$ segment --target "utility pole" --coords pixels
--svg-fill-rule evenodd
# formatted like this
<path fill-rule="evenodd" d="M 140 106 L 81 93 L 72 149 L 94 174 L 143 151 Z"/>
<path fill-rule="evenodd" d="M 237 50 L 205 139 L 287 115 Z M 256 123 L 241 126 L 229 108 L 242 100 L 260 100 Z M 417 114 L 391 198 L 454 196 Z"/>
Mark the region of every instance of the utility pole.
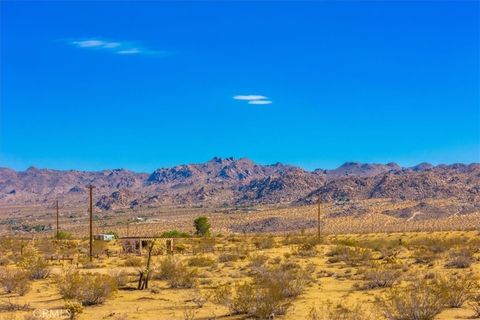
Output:
<path fill-rule="evenodd" d="M 89 203 L 89 223 L 90 221 L 89 228 L 89 256 L 90 262 L 92 261 L 93 257 L 93 190 L 96 186 L 90 185 L 86 187 L 90 188 L 89 189 L 90 202 Z"/>
<path fill-rule="evenodd" d="M 322 237 L 321 236 L 321 203 L 320 194 L 318 197 L 318 212 L 317 229 L 318 227 L 317 234 L 318 238 Z"/>
<path fill-rule="evenodd" d="M 57 199 L 56 202 L 56 239 L 59 240 L 59 203 Z"/>

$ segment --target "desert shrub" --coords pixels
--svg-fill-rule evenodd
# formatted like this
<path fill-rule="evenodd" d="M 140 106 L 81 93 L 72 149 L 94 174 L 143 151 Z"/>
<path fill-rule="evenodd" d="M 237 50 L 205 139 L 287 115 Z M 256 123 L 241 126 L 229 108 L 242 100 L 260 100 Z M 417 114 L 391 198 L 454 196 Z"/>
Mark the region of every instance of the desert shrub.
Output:
<path fill-rule="evenodd" d="M 111 274 L 114 279 L 116 283 L 118 288 L 126 287 L 129 281 L 129 277 L 130 279 L 128 272 L 120 270 L 119 271 L 115 271 Z"/>
<path fill-rule="evenodd" d="M 69 317 L 70 315 L 70 320 L 76 319 L 78 315 L 82 313 L 83 312 L 83 308 L 82 304 L 77 301 L 75 301 L 71 300 L 73 301 L 68 301 L 65 303 L 63 308 L 68 311 Z"/>
<path fill-rule="evenodd" d="M 160 237 L 163 238 L 188 238 L 192 236 L 189 233 L 181 231 L 175 230 L 171 230 L 169 231 L 168 231 L 161 233 Z"/>
<path fill-rule="evenodd" d="M 383 266 L 379 266 L 379 267 L 365 271 L 363 276 L 366 283 L 361 288 L 365 289 L 384 288 L 392 286 L 402 274 L 401 270 L 390 268 Z"/>
<path fill-rule="evenodd" d="M 242 257 L 238 254 L 234 253 L 223 253 L 219 255 L 218 260 L 218 261 L 222 263 L 225 262 L 233 262 L 238 260 Z"/>
<path fill-rule="evenodd" d="M 343 262 L 349 266 L 353 267 L 363 265 L 367 265 L 371 263 L 372 255 L 370 249 L 356 248 L 345 246 L 336 246 L 326 255 L 331 257 L 328 260 L 329 263 Z"/>
<path fill-rule="evenodd" d="M 473 253 L 469 248 L 463 248 L 461 249 L 453 250 L 449 252 L 449 255 L 448 260 L 445 266 L 447 267 L 454 268 L 466 268 L 470 267 L 474 260 Z"/>
<path fill-rule="evenodd" d="M 172 275 L 168 280 L 167 278 L 169 285 L 173 288 L 191 288 L 195 286 L 196 284 L 196 279 L 197 273 L 196 269 L 189 269 L 182 264 L 180 264 L 174 271 Z"/>
<path fill-rule="evenodd" d="M 299 245 L 294 252 L 294 256 L 295 255 L 302 257 L 313 257 L 317 255 L 319 253 L 318 252 L 315 245 L 311 243 L 306 243 Z"/>
<path fill-rule="evenodd" d="M 38 253 L 35 249 L 31 248 L 31 249 L 26 251 L 18 263 L 18 267 L 22 269 L 29 274 L 30 279 L 34 280 L 35 279 L 43 279 L 47 278 L 50 274 L 50 269 L 46 260 L 41 256 Z"/>
<path fill-rule="evenodd" d="M 114 294 L 117 290 L 117 286 L 114 278 L 108 275 L 98 274 L 86 274 L 82 275 L 83 279 L 81 294 L 77 299 L 81 301 L 83 305 L 92 305 L 101 304 Z"/>
<path fill-rule="evenodd" d="M 267 236 L 269 237 L 263 237 L 255 238 L 253 241 L 254 244 L 257 249 L 270 249 L 274 247 L 275 245 L 275 239 L 271 236 Z"/>
<path fill-rule="evenodd" d="M 467 275 L 451 275 L 449 276 L 437 277 L 436 281 L 435 286 L 438 290 L 440 295 L 444 297 L 446 305 L 453 308 L 459 308 L 470 298 L 472 294 L 478 287 L 476 283 L 471 276 Z"/>
<path fill-rule="evenodd" d="M 408 245 L 409 249 L 416 247 L 432 252 L 436 254 L 440 254 L 445 252 L 452 248 L 464 245 L 466 243 L 470 240 L 465 237 L 452 237 L 448 238 L 430 237 L 424 237 L 422 238 L 418 238 L 411 241 Z"/>
<path fill-rule="evenodd" d="M 259 254 L 258 255 L 254 255 L 250 257 L 250 263 L 247 265 L 251 268 L 258 268 L 264 265 L 268 260 L 269 259 L 268 256 Z"/>
<path fill-rule="evenodd" d="M 278 290 L 276 289 L 262 287 L 258 285 L 250 283 L 243 283 L 241 284 L 237 284 L 232 288 L 226 285 L 219 288 L 214 292 L 212 299 L 214 303 L 220 304 L 228 308 L 231 314 L 247 314 L 256 318 L 265 319 L 285 313 L 286 307 Z"/>
<path fill-rule="evenodd" d="M 173 270 L 179 265 L 179 262 L 172 256 L 167 256 L 159 261 L 159 262 L 155 268 L 154 278 L 160 279 L 161 280 L 165 280 L 169 279 L 172 275 L 173 274 Z"/>
<path fill-rule="evenodd" d="M 445 309 L 445 298 L 431 281 L 425 280 L 420 280 L 422 281 L 416 282 L 405 288 L 393 288 L 388 291 L 385 298 L 377 300 L 377 304 L 381 312 L 387 320 L 432 320 L 441 312 Z"/>
<path fill-rule="evenodd" d="M 419 248 L 413 251 L 413 257 L 415 261 L 415 263 L 420 264 L 424 264 L 431 265 L 435 262 L 434 261 L 439 259 L 440 255 L 439 254 L 429 250 L 425 248 Z"/>
<path fill-rule="evenodd" d="M 347 238 L 343 239 L 336 239 L 332 241 L 332 245 L 333 244 L 340 246 L 345 246 L 354 247 L 358 246 L 358 244 L 356 240 L 350 238 Z"/>
<path fill-rule="evenodd" d="M 215 264 L 215 260 L 211 258 L 203 256 L 197 256 L 189 259 L 187 263 L 188 263 L 189 266 L 200 267 L 207 267 L 211 266 Z"/>
<path fill-rule="evenodd" d="M 294 263 L 286 263 L 273 267 L 260 267 L 254 275 L 254 281 L 234 285 L 233 287 L 226 285 L 220 287 L 215 290 L 212 297 L 212 302 L 226 306 L 232 314 L 247 314 L 253 317 L 264 319 L 271 318 L 285 313 L 288 304 L 286 299 L 295 297 L 302 293 L 305 286 L 311 279 L 305 270 L 299 265 Z"/>
<path fill-rule="evenodd" d="M 118 290 L 116 282 L 114 278 L 108 275 L 93 273 L 81 273 L 77 270 L 73 269 L 68 269 L 63 271 L 64 272 L 57 277 L 57 285 L 61 296 L 65 299 L 72 299 L 80 301 L 84 306 L 102 304 Z"/>
<path fill-rule="evenodd" d="M 211 296 L 211 294 L 207 292 L 199 291 L 201 290 L 196 289 L 193 293 L 191 301 L 199 308 L 202 308 L 209 300 Z"/>
<path fill-rule="evenodd" d="M 28 272 L 21 269 L 10 267 L 4 267 L 0 269 L 0 285 L 6 293 L 16 293 L 22 296 L 26 294 L 30 290 L 31 284 L 30 279 L 30 275 Z"/>
<path fill-rule="evenodd" d="M 362 306 L 358 304 L 351 306 L 347 306 L 343 304 L 331 305 L 333 304 L 329 303 L 322 308 L 322 317 L 315 307 L 311 309 L 308 316 L 308 320 L 318 320 L 322 319 L 335 320 L 363 320 L 376 319 L 370 314 L 366 312 Z"/>
<path fill-rule="evenodd" d="M 215 251 L 215 247 L 216 241 L 214 238 L 203 238 L 199 239 L 195 239 L 197 241 L 193 247 L 193 249 L 194 253 L 203 252 L 201 253 L 213 252 Z"/>
<path fill-rule="evenodd" d="M 196 284 L 197 270 L 188 268 L 183 264 L 181 262 L 170 256 L 161 260 L 158 265 L 154 274 L 155 278 L 167 281 L 172 288 L 193 288 Z"/>
<path fill-rule="evenodd" d="M 13 302 L 9 300 L 8 301 L 4 301 L 0 302 L 0 312 L 12 312 L 23 311 L 27 311 L 32 309 L 29 304 L 22 304 Z M 13 320 L 15 320 L 15 317 L 13 317 Z"/>
<path fill-rule="evenodd" d="M 200 216 L 194 220 L 194 226 L 196 231 L 196 235 L 201 236 L 209 236 L 210 234 L 210 228 L 211 226 L 206 216 Z"/>
<path fill-rule="evenodd" d="M 476 293 L 471 294 L 469 298 L 469 306 L 473 309 L 474 313 L 472 316 L 472 318 L 480 318 L 480 293 L 478 292 L 474 292 Z"/>
<path fill-rule="evenodd" d="M 127 256 L 124 261 L 123 265 L 129 267 L 139 267 L 143 266 L 144 262 L 142 257 L 134 256 Z"/>
<path fill-rule="evenodd" d="M 1 256 L 1 253 L 0 256 L 0 266 L 6 266 L 11 263 L 11 260 L 5 255 L 6 256 Z"/>
<path fill-rule="evenodd" d="M 286 263 L 268 268 L 264 267 L 259 268 L 257 273 L 254 276 L 255 283 L 274 292 L 278 292 L 282 298 L 290 298 L 295 297 L 301 294 L 307 284 L 311 281 L 311 277 L 300 265 L 293 263 Z"/>
<path fill-rule="evenodd" d="M 68 240 L 72 239 L 72 237 L 71 233 L 64 231 L 59 231 L 56 235 L 56 239 L 59 240 Z"/>

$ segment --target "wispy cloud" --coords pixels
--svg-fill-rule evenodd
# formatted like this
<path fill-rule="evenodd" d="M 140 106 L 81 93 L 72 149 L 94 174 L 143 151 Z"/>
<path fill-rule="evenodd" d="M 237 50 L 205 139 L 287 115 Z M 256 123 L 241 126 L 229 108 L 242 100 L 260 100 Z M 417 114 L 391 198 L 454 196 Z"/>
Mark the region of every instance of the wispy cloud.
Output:
<path fill-rule="evenodd" d="M 249 103 L 247 104 L 260 105 L 272 104 L 272 101 L 268 100 L 252 100 L 247 102 Z"/>
<path fill-rule="evenodd" d="M 240 100 L 245 100 L 249 101 L 254 100 L 268 99 L 267 97 L 260 95 L 237 95 L 233 97 L 233 99 Z"/>
<path fill-rule="evenodd" d="M 261 95 L 235 95 L 233 98 L 233 99 L 238 100 L 247 101 L 248 104 L 257 105 L 263 105 L 272 104 L 272 102 L 268 97 Z"/>
<path fill-rule="evenodd" d="M 116 54 L 125 55 L 160 55 L 164 56 L 170 53 L 166 51 L 158 51 L 149 49 L 143 46 L 136 42 L 118 41 L 114 41 L 95 38 L 90 38 L 88 39 L 81 39 L 77 40 L 69 41 L 70 44 L 78 48 L 93 50 L 100 50 Z"/>

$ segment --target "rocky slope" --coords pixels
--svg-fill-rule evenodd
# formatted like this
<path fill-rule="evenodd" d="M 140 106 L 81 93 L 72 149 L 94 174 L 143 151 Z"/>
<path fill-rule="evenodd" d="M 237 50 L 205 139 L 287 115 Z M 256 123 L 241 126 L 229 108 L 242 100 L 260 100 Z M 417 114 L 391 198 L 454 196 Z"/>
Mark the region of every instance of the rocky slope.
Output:
<path fill-rule="evenodd" d="M 162 205 L 245 206 L 257 204 L 306 204 L 315 202 L 319 197 L 324 201 L 346 201 L 354 199 L 384 198 L 401 199 L 454 198 L 476 202 L 480 201 L 480 164 L 461 164 L 433 166 L 425 163 L 409 168 L 403 168 L 393 163 L 385 164 L 367 164 L 348 162 L 334 170 L 325 170 L 319 169 L 312 172 L 293 166 L 278 163 L 271 165 L 259 165 L 246 158 L 238 159 L 217 157 L 205 163 L 181 165 L 170 168 L 157 169 L 150 174 L 134 172 L 122 169 L 98 171 L 94 172 L 73 170 L 65 171 L 46 169 L 30 168 L 24 171 L 16 171 L 6 168 L 0 168 L 0 205 L 17 205 L 40 204 L 47 206 L 57 199 L 70 206 L 87 204 L 88 195 L 85 185 L 92 184 L 96 186 L 95 192 L 96 206 L 103 210 L 149 207 Z"/>

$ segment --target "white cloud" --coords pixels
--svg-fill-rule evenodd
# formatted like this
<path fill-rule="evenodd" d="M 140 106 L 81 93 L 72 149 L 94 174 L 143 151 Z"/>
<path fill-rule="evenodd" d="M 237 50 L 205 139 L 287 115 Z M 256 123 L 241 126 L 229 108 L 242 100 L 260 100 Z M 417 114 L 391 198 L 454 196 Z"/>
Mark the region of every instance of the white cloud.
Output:
<path fill-rule="evenodd" d="M 267 97 L 260 95 L 237 95 L 233 97 L 233 99 L 240 100 L 245 100 L 250 101 L 257 100 L 268 99 Z"/>
<path fill-rule="evenodd" d="M 263 105 L 272 104 L 272 102 L 268 97 L 261 95 L 235 95 L 232 99 L 245 101 L 249 104 L 256 105 Z"/>
<path fill-rule="evenodd" d="M 121 50 L 116 52 L 116 53 L 121 54 L 138 54 L 142 52 L 137 48 L 128 48 L 130 49 Z"/>
<path fill-rule="evenodd" d="M 247 102 L 249 103 L 247 104 L 259 105 L 263 105 L 272 104 L 272 101 L 268 100 L 252 100 Z"/>
<path fill-rule="evenodd" d="M 156 51 L 148 49 L 134 42 L 114 41 L 110 41 L 99 39 L 92 38 L 90 39 L 86 39 L 70 41 L 70 44 L 76 47 L 84 49 L 97 50 L 101 50 L 117 54 L 126 55 L 160 55 L 165 56 L 169 54 L 168 52 L 164 51 Z"/>

